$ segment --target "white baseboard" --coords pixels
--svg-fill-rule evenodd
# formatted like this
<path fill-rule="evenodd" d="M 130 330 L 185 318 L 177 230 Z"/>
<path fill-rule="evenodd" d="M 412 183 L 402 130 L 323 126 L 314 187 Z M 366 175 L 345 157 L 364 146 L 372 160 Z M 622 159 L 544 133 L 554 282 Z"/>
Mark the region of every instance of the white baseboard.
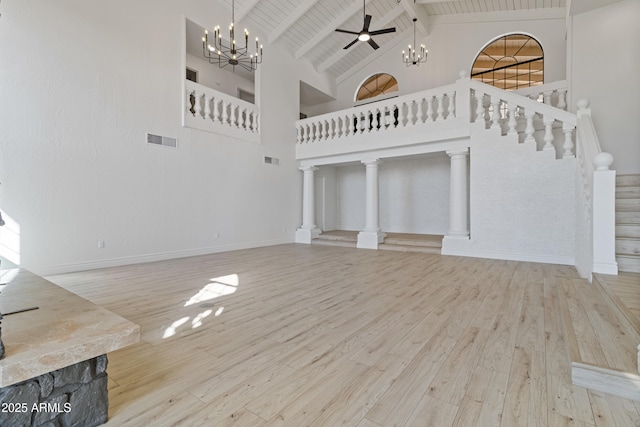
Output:
<path fill-rule="evenodd" d="M 277 245 L 282 244 L 293 243 L 293 239 L 280 239 L 252 242 L 234 244 L 185 250 L 115 258 L 108 259 L 66 264 L 44 267 L 27 267 L 28 270 L 41 276 L 46 276 L 73 272 L 104 268 L 135 264 L 204 255 L 237 250 Z"/>
<path fill-rule="evenodd" d="M 443 245 L 441 255 L 447 255 L 480 258 L 496 259 L 518 261 L 554 264 L 575 266 L 575 257 L 553 256 L 537 254 L 530 254 L 507 252 L 475 250 L 470 250 L 455 248 L 447 248 Z"/>
<path fill-rule="evenodd" d="M 615 370 L 602 368 L 577 362 L 572 362 L 571 366 L 572 370 L 572 383 L 579 386 L 629 399 L 640 402 L 640 375 L 632 373 L 627 373 Z"/>

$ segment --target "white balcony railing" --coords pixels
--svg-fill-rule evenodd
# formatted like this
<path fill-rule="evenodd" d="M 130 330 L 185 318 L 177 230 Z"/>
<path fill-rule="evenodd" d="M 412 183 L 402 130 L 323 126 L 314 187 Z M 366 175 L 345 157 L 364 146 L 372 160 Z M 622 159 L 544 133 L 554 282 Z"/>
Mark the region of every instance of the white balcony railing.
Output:
<path fill-rule="evenodd" d="M 219 133 L 253 142 L 259 143 L 260 125 L 260 119 L 259 110 L 255 105 L 186 79 L 183 115 L 183 125 L 209 132 Z"/>

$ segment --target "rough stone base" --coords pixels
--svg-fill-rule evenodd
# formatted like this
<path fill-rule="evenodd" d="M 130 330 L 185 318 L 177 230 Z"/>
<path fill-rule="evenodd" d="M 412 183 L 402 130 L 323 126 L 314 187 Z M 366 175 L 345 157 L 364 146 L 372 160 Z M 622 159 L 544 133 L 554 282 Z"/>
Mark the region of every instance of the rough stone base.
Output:
<path fill-rule="evenodd" d="M 107 421 L 108 413 L 107 373 L 107 356 L 103 355 L 96 358 L 81 362 L 8 387 L 0 388 L 0 426 L 44 426 L 48 427 L 69 426 L 81 426 L 91 427 L 103 424 Z"/>

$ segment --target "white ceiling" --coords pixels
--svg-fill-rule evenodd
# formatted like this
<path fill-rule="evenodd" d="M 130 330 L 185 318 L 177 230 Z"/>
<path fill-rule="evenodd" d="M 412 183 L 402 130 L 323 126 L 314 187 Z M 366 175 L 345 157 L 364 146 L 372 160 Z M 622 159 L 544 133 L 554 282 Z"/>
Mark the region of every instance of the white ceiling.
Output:
<path fill-rule="evenodd" d="M 359 42 L 346 51 L 342 48 L 353 40 L 356 36 L 335 32 L 335 28 L 360 31 L 363 25 L 363 0 L 235 0 L 235 20 L 249 27 L 254 23 L 268 36 L 264 43 L 266 56 L 271 43 L 283 44 L 297 59 L 306 58 L 320 71 L 327 71 L 339 79 L 386 50 L 400 48 L 413 33 L 412 18 L 418 18 L 418 34 L 428 35 L 430 17 L 449 15 L 556 8 L 564 8 L 567 0 L 414 0 L 366 0 L 366 13 L 372 16 L 370 31 L 396 26 L 396 32 L 373 37 L 380 49 L 376 51 L 365 42 Z M 218 0 L 231 9 L 232 0 Z"/>

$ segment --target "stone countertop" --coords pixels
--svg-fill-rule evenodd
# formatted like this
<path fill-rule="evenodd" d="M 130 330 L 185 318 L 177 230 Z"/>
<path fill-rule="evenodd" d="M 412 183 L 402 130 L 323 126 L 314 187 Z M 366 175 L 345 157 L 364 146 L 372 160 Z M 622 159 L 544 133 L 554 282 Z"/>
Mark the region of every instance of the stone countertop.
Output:
<path fill-rule="evenodd" d="M 140 330 L 139 326 L 113 313 L 26 270 L 16 269 L 2 272 L 0 282 L 0 312 L 6 313 L 36 306 L 40 309 L 6 316 L 2 319 L 2 338 L 5 348 L 5 358 L 0 361 L 0 387 L 7 386 L 140 342 Z"/>

